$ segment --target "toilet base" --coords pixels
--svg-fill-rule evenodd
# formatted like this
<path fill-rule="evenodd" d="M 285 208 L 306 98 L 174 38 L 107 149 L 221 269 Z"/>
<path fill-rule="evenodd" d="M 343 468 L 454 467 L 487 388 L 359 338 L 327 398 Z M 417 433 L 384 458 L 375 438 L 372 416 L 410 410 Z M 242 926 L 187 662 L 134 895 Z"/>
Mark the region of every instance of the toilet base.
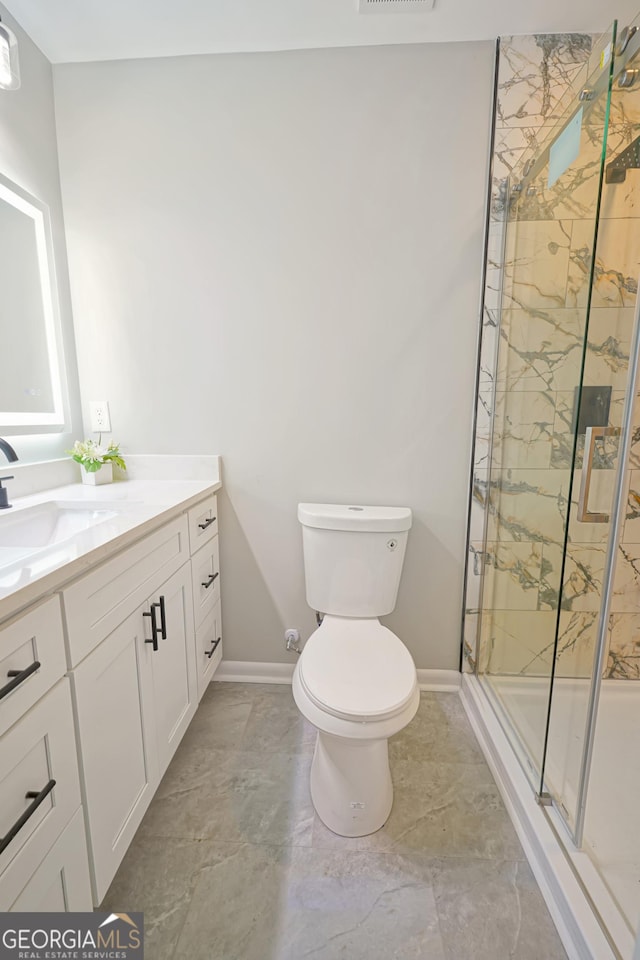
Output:
<path fill-rule="evenodd" d="M 310 786 L 312 800 L 319 817 L 332 832 L 345 837 L 358 837 L 370 834 L 380 829 L 388 819 L 393 803 L 393 791 L 388 758 L 388 739 L 348 740 L 319 731 L 311 769 Z"/>

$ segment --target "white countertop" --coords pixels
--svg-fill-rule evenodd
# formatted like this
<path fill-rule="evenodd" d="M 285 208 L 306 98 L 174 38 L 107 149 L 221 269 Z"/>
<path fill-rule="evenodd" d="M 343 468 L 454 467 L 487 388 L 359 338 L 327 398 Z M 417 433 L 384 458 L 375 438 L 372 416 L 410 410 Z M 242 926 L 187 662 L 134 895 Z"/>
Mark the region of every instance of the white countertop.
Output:
<path fill-rule="evenodd" d="M 0 546 L 0 621 L 5 619 L 120 551 L 175 517 L 221 487 L 218 458 L 210 457 L 209 479 L 177 479 L 175 470 L 165 472 L 171 479 L 157 479 L 157 474 L 141 468 L 130 479 L 96 487 L 75 483 L 65 485 L 13 500 L 12 510 L 0 511 L 0 535 L 3 522 L 9 522 L 23 510 L 49 502 L 79 507 L 95 506 L 96 511 L 105 512 L 105 518 L 63 541 L 37 549 L 6 547 Z"/>

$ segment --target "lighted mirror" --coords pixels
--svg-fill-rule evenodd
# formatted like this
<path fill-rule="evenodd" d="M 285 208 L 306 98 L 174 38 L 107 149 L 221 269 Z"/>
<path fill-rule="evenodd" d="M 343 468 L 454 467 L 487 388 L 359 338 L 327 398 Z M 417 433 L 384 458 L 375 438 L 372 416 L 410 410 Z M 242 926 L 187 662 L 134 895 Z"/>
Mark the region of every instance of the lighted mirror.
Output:
<path fill-rule="evenodd" d="M 58 342 L 58 307 L 53 262 L 49 212 L 46 206 L 0 175 L 0 355 L 2 359 L 0 378 L 0 425 L 5 431 L 30 433 L 60 429 L 64 422 L 63 395 Z"/>

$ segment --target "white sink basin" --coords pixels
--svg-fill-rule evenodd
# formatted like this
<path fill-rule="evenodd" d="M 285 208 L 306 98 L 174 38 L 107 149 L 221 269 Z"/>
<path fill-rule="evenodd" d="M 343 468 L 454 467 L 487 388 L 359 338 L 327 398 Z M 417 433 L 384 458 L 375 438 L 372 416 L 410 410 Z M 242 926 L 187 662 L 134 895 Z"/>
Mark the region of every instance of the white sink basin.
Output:
<path fill-rule="evenodd" d="M 52 501 L 21 510 L 0 512 L 0 548 L 14 548 L 20 550 L 39 550 L 68 540 L 79 533 L 118 515 L 115 511 L 85 504 L 76 504 Z"/>

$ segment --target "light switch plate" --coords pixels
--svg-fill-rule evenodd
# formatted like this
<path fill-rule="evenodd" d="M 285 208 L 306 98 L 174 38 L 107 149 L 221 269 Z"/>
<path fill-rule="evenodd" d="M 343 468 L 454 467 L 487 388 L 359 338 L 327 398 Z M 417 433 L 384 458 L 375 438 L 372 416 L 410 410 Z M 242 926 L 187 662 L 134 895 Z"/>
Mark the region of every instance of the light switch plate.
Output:
<path fill-rule="evenodd" d="M 90 409 L 91 425 L 92 432 L 111 432 L 111 425 L 108 401 L 90 401 L 89 405 Z"/>

